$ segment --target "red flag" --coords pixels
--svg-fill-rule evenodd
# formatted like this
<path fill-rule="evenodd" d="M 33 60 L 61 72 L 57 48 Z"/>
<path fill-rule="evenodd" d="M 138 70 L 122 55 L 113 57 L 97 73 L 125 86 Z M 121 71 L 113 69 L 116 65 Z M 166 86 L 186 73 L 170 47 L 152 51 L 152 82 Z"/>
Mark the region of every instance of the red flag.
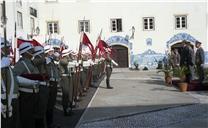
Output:
<path fill-rule="evenodd" d="M 94 47 L 86 34 L 84 32 L 83 36 L 82 43 L 87 46 L 88 46 L 92 54 L 94 53 Z"/>
<path fill-rule="evenodd" d="M 99 57 L 103 56 L 104 57 L 106 58 L 106 51 L 107 49 L 112 57 L 112 52 L 113 52 L 109 45 L 104 41 L 103 40 L 99 40 L 98 44 L 95 51 L 97 52 L 97 49 L 99 49 Z"/>
<path fill-rule="evenodd" d="M 39 42 L 33 39 L 34 40 L 29 40 L 17 39 L 17 47 L 18 49 L 20 45 L 25 42 L 31 43 L 33 46 L 42 46 Z"/>

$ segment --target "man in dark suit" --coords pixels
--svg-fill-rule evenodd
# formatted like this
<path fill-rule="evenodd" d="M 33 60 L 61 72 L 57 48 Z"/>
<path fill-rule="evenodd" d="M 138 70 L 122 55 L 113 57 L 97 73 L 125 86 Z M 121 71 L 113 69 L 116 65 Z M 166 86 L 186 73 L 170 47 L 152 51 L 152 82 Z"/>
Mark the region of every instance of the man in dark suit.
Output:
<path fill-rule="evenodd" d="M 181 66 L 185 66 L 187 67 L 189 72 L 188 72 L 186 76 L 187 76 L 187 82 L 191 82 L 189 81 L 193 80 L 194 76 L 194 52 L 193 48 L 189 45 L 190 43 L 186 41 L 183 41 L 183 47 L 182 51 L 180 64 Z"/>
<path fill-rule="evenodd" d="M 199 77 L 200 84 L 201 83 L 202 83 L 204 79 L 204 72 L 203 68 L 205 60 L 205 56 L 203 48 L 201 46 L 201 42 L 197 41 L 196 42 L 195 46 L 197 49 L 195 57 L 195 62 L 197 69 Z"/>

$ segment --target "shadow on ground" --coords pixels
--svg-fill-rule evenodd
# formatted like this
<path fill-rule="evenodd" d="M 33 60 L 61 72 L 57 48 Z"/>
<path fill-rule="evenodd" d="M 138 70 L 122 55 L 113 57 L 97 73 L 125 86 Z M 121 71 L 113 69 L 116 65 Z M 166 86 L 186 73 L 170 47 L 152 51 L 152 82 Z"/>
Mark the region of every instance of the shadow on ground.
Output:
<path fill-rule="evenodd" d="M 201 128 L 207 128 L 208 126 L 208 113 L 207 108 L 208 110 L 208 104 L 165 104 L 164 105 L 160 105 L 128 106 L 106 107 L 102 107 L 90 108 L 88 109 L 86 114 L 78 127 L 85 128 L 102 128 L 109 127 L 107 128 L 122 127 L 130 127 L 134 128 L 139 127 L 137 128 L 143 127 L 154 128 L 159 127 L 166 128 L 173 125 L 177 124 L 179 126 L 178 124 L 188 124 L 194 126 L 194 127 L 189 126 L 192 128 L 200 127 Z M 137 111 L 138 112 L 130 113 L 125 113 L 125 111 L 129 111 L 136 109 Z M 197 120 L 201 119 L 201 121 L 200 122 Z M 192 120 L 192 122 L 189 121 Z"/>
<path fill-rule="evenodd" d="M 83 97 L 81 97 L 81 101 L 77 103 L 77 105 L 78 107 L 73 109 L 73 111 L 72 115 L 68 116 L 64 116 L 63 109 L 61 103 L 61 99 L 62 95 L 61 92 L 58 93 L 56 106 L 54 112 L 55 117 L 54 118 L 54 122 L 59 125 L 62 127 L 60 128 L 74 128 L 78 122 L 82 115 L 92 98 L 97 89 L 97 88 L 100 84 L 101 82 L 104 78 L 104 76 L 102 76 L 97 82 L 93 84 L 93 87 L 90 87 L 88 91 L 87 91 L 85 96 Z"/>

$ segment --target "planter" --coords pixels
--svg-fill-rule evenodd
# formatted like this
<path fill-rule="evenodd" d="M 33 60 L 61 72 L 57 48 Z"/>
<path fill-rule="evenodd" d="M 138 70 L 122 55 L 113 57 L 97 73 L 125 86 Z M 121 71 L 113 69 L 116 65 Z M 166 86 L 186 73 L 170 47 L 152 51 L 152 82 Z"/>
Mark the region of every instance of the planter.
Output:
<path fill-rule="evenodd" d="M 188 87 L 188 83 L 184 82 L 180 82 L 182 83 L 178 83 L 179 87 L 181 92 L 186 92 Z"/>

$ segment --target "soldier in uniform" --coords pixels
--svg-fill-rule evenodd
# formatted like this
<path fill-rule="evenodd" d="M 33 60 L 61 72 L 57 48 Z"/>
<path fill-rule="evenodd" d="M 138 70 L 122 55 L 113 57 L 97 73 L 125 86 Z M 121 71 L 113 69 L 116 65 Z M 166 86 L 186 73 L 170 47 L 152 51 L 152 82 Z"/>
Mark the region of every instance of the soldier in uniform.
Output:
<path fill-rule="evenodd" d="M 108 89 L 112 89 L 114 88 L 110 86 L 110 77 L 112 72 L 113 66 L 113 64 L 117 66 L 119 65 L 110 57 L 110 52 L 107 48 L 106 50 L 106 53 L 107 57 L 105 59 L 106 71 L 105 69 L 106 73 L 106 84 Z"/>
<path fill-rule="evenodd" d="M 48 99 L 49 90 L 47 86 L 40 86 L 39 89 L 38 99 L 37 106 L 36 115 L 35 113 L 36 119 L 36 127 L 39 128 L 45 128 L 46 124 L 46 114 Z M 34 59 L 32 59 L 32 60 L 34 64 L 38 69 L 40 73 L 42 80 L 48 82 L 46 66 L 46 61 L 44 53 L 44 48 L 41 46 L 36 46 L 34 49 Z"/>
<path fill-rule="evenodd" d="M 57 125 L 53 123 L 53 117 L 54 119 L 53 112 L 56 101 L 57 93 L 57 87 L 60 80 L 60 76 L 59 72 L 58 67 L 55 63 L 55 62 L 57 58 L 57 56 L 55 56 L 54 49 L 49 45 L 45 46 L 44 48 L 46 56 L 46 60 L 48 76 L 49 78 L 49 95 L 47 107 L 46 118 L 48 128 L 55 128 L 60 126 L 57 126 Z"/>
<path fill-rule="evenodd" d="M 72 104 L 70 105 L 71 109 L 75 107 L 76 107 L 75 101 L 76 97 L 76 91 L 75 93 L 76 89 L 75 85 L 76 86 L 75 84 L 77 83 L 74 81 L 76 81 L 76 77 L 74 76 L 76 76 L 75 72 L 76 68 L 75 70 L 76 64 L 77 62 L 73 60 L 75 59 L 73 55 L 71 54 L 69 54 L 69 62 L 67 68 L 68 66 L 70 76 L 69 77 L 70 81 L 69 79 L 70 85 L 70 92 L 72 95 L 71 94 L 69 98 L 70 100 L 71 102 L 72 100 Z"/>
<path fill-rule="evenodd" d="M 31 76 L 33 75 L 34 74 L 39 74 L 39 72 L 32 62 L 31 59 L 33 56 L 34 49 L 33 48 L 32 44 L 31 44 L 27 42 L 23 42 L 19 47 L 19 52 L 22 56 L 19 60 L 14 66 L 14 71 L 17 76 L 17 79 L 19 83 L 19 89 L 20 95 L 19 99 L 20 107 L 20 120 L 22 127 L 23 128 L 35 128 L 35 118 L 34 113 L 36 109 L 36 105 L 38 96 L 39 90 L 40 81 L 34 79 L 37 79 Z M 30 75 L 31 77 L 32 78 L 28 78 Z"/>
<path fill-rule="evenodd" d="M 17 80 L 10 65 L 11 63 L 10 59 L 7 55 L 9 54 L 9 48 L 8 44 L 4 45 L 6 44 L 0 39 L 1 45 L 1 127 L 4 128 L 19 128 L 19 110 L 18 105 L 19 101 L 18 96 L 18 90 L 19 84 L 18 86 Z"/>
<path fill-rule="evenodd" d="M 61 78 L 60 85 L 62 89 L 62 103 L 65 117 L 66 116 L 67 116 L 71 114 L 71 109 L 70 109 L 72 102 L 73 102 L 71 96 L 72 98 L 72 88 L 70 82 L 71 84 L 70 77 L 70 73 L 68 68 L 68 64 L 70 60 L 69 56 L 70 52 L 68 49 L 66 49 L 62 51 L 62 58 L 60 60 L 60 64 L 59 62 L 61 73 Z"/>
<path fill-rule="evenodd" d="M 205 56 L 203 48 L 201 46 L 201 42 L 197 41 L 196 42 L 195 46 L 197 49 L 195 56 L 195 62 L 197 69 L 199 77 L 200 84 L 201 83 L 202 83 L 204 79 L 204 69 L 203 68 L 205 60 Z"/>

